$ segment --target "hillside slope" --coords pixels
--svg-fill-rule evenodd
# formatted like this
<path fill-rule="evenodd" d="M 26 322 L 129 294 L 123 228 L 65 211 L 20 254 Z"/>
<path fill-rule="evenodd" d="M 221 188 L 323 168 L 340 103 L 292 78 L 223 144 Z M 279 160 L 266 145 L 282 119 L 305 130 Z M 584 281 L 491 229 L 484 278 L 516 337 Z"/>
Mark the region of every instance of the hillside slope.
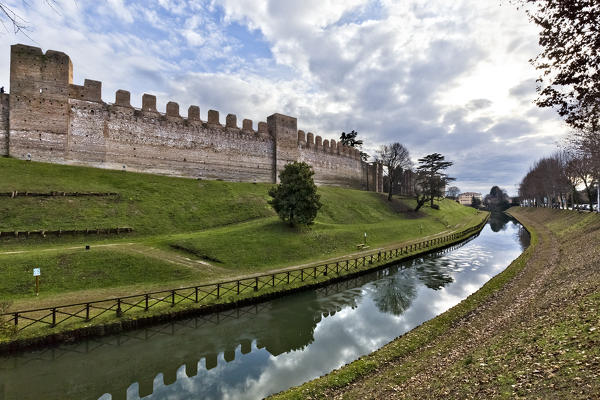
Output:
<path fill-rule="evenodd" d="M 0 299 L 27 300 L 27 305 L 40 305 L 51 300 L 72 300 L 198 283 L 290 266 L 346 255 L 357 251 L 356 245 L 364 240 L 366 231 L 370 249 L 475 225 L 485 216 L 481 213 L 448 200 L 439 201 L 441 211 L 425 207 L 418 213 L 409 211 L 414 201 L 408 198 L 388 203 L 382 194 L 331 187 L 319 187 L 323 206 L 313 226 L 308 229 L 291 228 L 279 220 L 267 202 L 269 185 L 186 179 L 118 171 L 30 162 L 0 158 L 0 192 L 84 192 L 117 193 L 105 196 L 0 197 L 0 231 L 9 231 L 89 229 L 127 226 L 133 228 L 133 233 L 117 235 L 53 235 L 14 238 L 8 235 L 0 236 L 0 272 L 5 278 L 0 283 Z M 33 298 L 32 267 L 42 267 L 42 290 L 39 298 Z"/>

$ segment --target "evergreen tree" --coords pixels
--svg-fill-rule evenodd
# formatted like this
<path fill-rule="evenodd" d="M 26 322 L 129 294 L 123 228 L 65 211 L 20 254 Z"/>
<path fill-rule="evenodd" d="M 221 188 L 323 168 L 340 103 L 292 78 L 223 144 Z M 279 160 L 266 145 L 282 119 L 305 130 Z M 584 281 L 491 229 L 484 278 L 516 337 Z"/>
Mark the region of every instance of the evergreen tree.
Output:
<path fill-rule="evenodd" d="M 294 162 L 286 165 L 284 169 L 279 175 L 280 183 L 269 190 L 269 194 L 273 199 L 268 202 L 274 209 L 282 220 L 287 222 L 292 226 L 299 225 L 308 225 L 312 224 L 317 215 L 318 211 L 322 205 L 320 202 L 320 196 L 317 192 L 317 188 L 313 179 L 314 172 L 310 166 L 303 162 Z"/>

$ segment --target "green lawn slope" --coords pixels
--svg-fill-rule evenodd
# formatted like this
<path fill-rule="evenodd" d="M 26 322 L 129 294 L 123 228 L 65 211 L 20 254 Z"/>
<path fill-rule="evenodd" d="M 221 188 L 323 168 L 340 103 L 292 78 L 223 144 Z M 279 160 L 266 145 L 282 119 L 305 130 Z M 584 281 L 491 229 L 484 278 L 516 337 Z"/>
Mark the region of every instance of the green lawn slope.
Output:
<path fill-rule="evenodd" d="M 390 203 L 381 194 L 331 187 L 319 187 L 323 206 L 313 227 L 300 229 L 292 228 L 281 222 L 267 203 L 270 184 L 237 183 L 188 179 L 118 171 L 40 163 L 0 158 L 0 192 L 46 192 L 55 191 L 78 192 L 117 192 L 118 196 L 100 197 L 0 197 L 0 231 L 89 229 L 127 226 L 135 229 L 131 234 L 20 238 L 0 237 L 0 300 L 13 300 L 13 306 L 43 306 L 53 302 L 120 295 L 147 290 L 195 284 L 338 257 L 357 251 L 356 247 L 366 231 L 371 249 L 476 225 L 485 215 L 448 200 L 439 201 L 440 211 L 424 207 L 420 213 L 411 212 L 415 202 L 410 199 L 397 199 Z M 42 267 L 42 290 L 39 297 L 33 296 L 32 267 Z"/>

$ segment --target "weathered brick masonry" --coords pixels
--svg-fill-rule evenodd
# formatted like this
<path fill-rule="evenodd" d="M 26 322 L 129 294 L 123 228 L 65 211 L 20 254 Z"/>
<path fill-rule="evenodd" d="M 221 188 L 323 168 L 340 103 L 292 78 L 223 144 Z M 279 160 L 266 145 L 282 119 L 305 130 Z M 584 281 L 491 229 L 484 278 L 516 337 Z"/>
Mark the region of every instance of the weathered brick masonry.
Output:
<path fill-rule="evenodd" d="M 305 161 L 314 167 L 316 184 L 334 185 L 382 192 L 383 173 L 381 163 L 369 164 L 362 161 L 357 150 L 297 129 L 297 119 L 279 114 L 270 115 L 265 122 L 259 122 L 255 131 L 251 120 L 243 120 L 240 128 L 235 115 L 229 114 L 221 125 L 218 111 L 208 110 L 206 122 L 200 119 L 200 109 L 196 106 L 189 106 L 187 118 L 181 117 L 178 103 L 168 102 L 165 113 L 157 112 L 155 96 L 144 94 L 141 109 L 131 107 L 129 91 L 118 90 L 113 104 L 103 102 L 101 96 L 101 82 L 86 79 L 83 86 L 72 84 L 73 67 L 68 54 L 50 50 L 44 54 L 39 48 L 15 44 L 11 48 L 10 93 L 0 95 L 0 155 L 57 163 L 83 165 L 115 169 L 122 169 L 168 175 L 250 182 L 276 182 L 278 174 L 285 164 L 292 161 Z"/>

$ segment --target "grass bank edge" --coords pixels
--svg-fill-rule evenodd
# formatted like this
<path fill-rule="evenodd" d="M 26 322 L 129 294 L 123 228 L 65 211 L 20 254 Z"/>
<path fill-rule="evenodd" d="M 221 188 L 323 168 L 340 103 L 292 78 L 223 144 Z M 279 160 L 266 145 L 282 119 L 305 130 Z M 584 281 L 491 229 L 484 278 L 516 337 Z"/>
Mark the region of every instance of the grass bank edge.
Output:
<path fill-rule="evenodd" d="M 539 240 L 538 233 L 531 225 L 518 219 L 518 213 L 511 209 L 506 212 L 517 219 L 525 228 L 530 233 L 531 239 L 529 247 L 503 271 L 491 279 L 477 291 L 458 304 L 441 314 L 393 340 L 382 348 L 323 376 L 269 397 L 271 399 L 282 400 L 312 398 L 326 398 L 329 390 L 336 390 L 348 385 L 359 379 L 368 375 L 387 363 L 416 351 L 447 331 L 452 328 L 453 324 L 471 312 L 487 300 L 491 295 L 500 290 L 518 274 L 524 267 L 536 248 Z M 405 376 L 405 380 L 411 376 Z"/>
<path fill-rule="evenodd" d="M 294 283 L 268 288 L 263 288 L 256 292 L 226 297 L 216 301 L 204 303 L 195 303 L 191 302 L 179 305 L 171 306 L 163 304 L 158 308 L 146 311 L 138 311 L 125 315 L 118 316 L 108 315 L 92 322 L 78 321 L 65 325 L 59 325 L 55 327 L 48 327 L 34 328 L 21 334 L 10 332 L 10 326 L 6 325 L 0 332 L 0 354 L 23 350 L 28 348 L 41 346 L 48 344 L 75 340 L 81 338 L 115 333 L 165 321 L 234 308 L 271 299 L 300 291 L 307 290 L 371 272 L 392 264 L 415 258 L 459 243 L 479 233 L 480 229 L 451 241 L 420 249 L 396 258 L 384 260 L 370 264 L 368 268 L 364 268 L 342 272 L 338 275 L 322 276 L 302 282 Z M 489 217 L 490 213 L 483 213 L 481 220 L 450 233 L 456 233 L 480 224 L 485 225 Z M 270 270 L 269 275 L 276 272 Z M 255 273 L 247 277 L 255 277 Z M 12 313 L 19 311 L 15 309 Z"/>

